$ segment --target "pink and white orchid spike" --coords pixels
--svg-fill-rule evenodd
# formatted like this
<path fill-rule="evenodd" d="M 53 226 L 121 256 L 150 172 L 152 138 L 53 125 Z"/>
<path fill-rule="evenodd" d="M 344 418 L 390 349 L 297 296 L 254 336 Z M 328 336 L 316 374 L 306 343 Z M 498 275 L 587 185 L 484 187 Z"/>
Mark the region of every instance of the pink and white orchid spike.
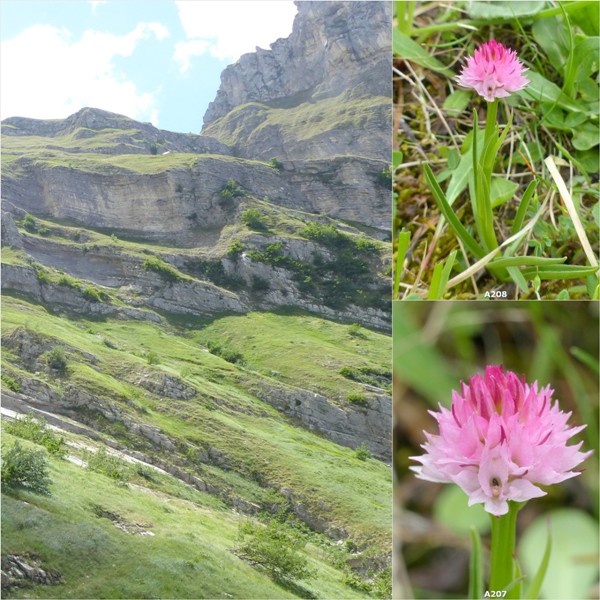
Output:
<path fill-rule="evenodd" d="M 460 86 L 473 89 L 488 102 L 492 102 L 497 98 L 507 97 L 512 93 L 523 89 L 531 82 L 522 74 L 527 70 L 518 58 L 515 51 L 507 48 L 496 40 L 492 40 L 481 45 L 467 61 L 456 81 Z"/>
<path fill-rule="evenodd" d="M 551 403 L 553 390 L 548 386 L 538 391 L 537 381 L 530 385 L 511 371 L 504 372 L 502 366 L 487 366 L 483 376 L 478 374 L 469 380 L 469 384 L 461 383 L 461 393 L 453 391 L 451 411 L 440 405 L 440 412 L 429 411 L 439 424 L 439 436 L 424 432 L 428 442 L 422 445 L 426 454 L 411 458 L 422 464 L 411 468 L 421 479 L 437 482 L 455 482 L 469 497 L 468 504 L 484 503 L 485 510 L 496 516 L 505 515 L 509 510 L 508 501 L 522 502 L 547 494 L 537 485 L 549 485 L 580 475 L 574 468 L 590 456 L 591 452 L 579 452 L 582 442 L 567 447 L 567 441 L 586 427 L 568 427 L 567 422 L 572 413 L 562 413 L 557 402 Z"/>

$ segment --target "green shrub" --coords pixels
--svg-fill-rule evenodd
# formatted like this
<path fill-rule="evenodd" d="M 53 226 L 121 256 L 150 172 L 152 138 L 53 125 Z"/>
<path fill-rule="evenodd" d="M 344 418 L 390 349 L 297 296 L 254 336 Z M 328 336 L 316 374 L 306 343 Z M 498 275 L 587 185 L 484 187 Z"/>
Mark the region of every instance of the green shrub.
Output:
<path fill-rule="evenodd" d="M 221 198 L 227 200 L 239 197 L 243 197 L 247 195 L 246 190 L 239 184 L 233 180 L 228 180 L 220 190 L 220 194 Z"/>
<path fill-rule="evenodd" d="M 372 591 L 372 585 L 358 574 L 348 568 L 347 568 L 344 573 L 343 579 L 342 580 L 345 585 L 359 591 L 363 592 L 368 593 Z"/>
<path fill-rule="evenodd" d="M 149 351 L 146 355 L 146 359 L 148 363 L 148 364 L 153 365 L 159 364 L 160 361 L 159 356 L 156 352 L 152 351 Z"/>
<path fill-rule="evenodd" d="M 55 347 L 48 351 L 44 353 L 45 359 L 46 357 L 46 362 L 49 367 L 62 374 L 66 373 L 68 365 L 66 357 L 63 348 L 59 346 L 55 346 Z"/>
<path fill-rule="evenodd" d="M 22 225 L 25 230 L 29 232 L 33 233 L 37 232 L 38 226 L 36 219 L 30 214 L 27 214 L 22 221 Z"/>
<path fill-rule="evenodd" d="M 361 445 L 356 448 L 355 453 L 355 457 L 361 461 L 365 461 L 372 456 L 364 441 Z"/>
<path fill-rule="evenodd" d="M 49 477 L 48 464 L 44 450 L 30 450 L 22 447 L 17 440 L 7 450 L 3 445 L 1 475 L 1 483 L 8 488 L 22 488 L 36 493 L 50 495 L 50 486 L 52 482 Z"/>
<path fill-rule="evenodd" d="M 330 247 L 341 247 L 345 244 L 349 236 L 338 231 L 333 224 L 326 225 L 319 223 L 308 223 L 299 233 L 304 237 L 323 244 Z"/>
<path fill-rule="evenodd" d="M 308 567 L 308 559 L 303 553 L 306 543 L 300 534 L 280 522 L 272 520 L 266 526 L 250 521 L 246 521 L 240 525 L 239 536 L 241 540 L 238 551 L 242 557 L 263 568 L 276 579 L 280 578 L 285 580 L 302 579 L 308 579 L 314 576 L 314 572 Z"/>
<path fill-rule="evenodd" d="M 231 363 L 241 363 L 243 359 L 243 355 L 241 353 L 231 349 L 224 347 L 219 344 L 212 341 L 207 341 L 207 347 L 210 353 L 219 357 Z"/>
<path fill-rule="evenodd" d="M 246 248 L 246 244 L 245 244 L 239 240 L 235 240 L 229 247 L 226 253 L 226 256 L 234 260 L 235 260 L 244 252 Z"/>
<path fill-rule="evenodd" d="M 181 280 L 182 276 L 179 271 L 158 257 L 152 257 L 145 260 L 143 264 L 145 270 L 156 272 L 168 281 L 175 282 Z"/>
<path fill-rule="evenodd" d="M 268 226 L 267 216 L 256 209 L 252 208 L 247 210 L 243 213 L 241 217 L 242 223 L 251 229 L 258 231 L 262 231 L 267 230 Z"/>
<path fill-rule="evenodd" d="M 152 143 L 150 146 L 150 153 L 153 155 L 157 155 L 158 151 L 158 147 L 156 143 Z"/>
<path fill-rule="evenodd" d="M 358 393 L 352 393 L 347 396 L 348 401 L 352 404 L 365 407 L 368 406 L 368 402 L 367 398 L 364 394 Z"/>
<path fill-rule="evenodd" d="M 67 450 L 65 440 L 63 436 L 59 436 L 54 432 L 48 428 L 44 418 L 35 419 L 30 413 L 22 418 L 7 422 L 4 426 L 5 431 L 18 437 L 29 440 L 46 448 L 50 454 L 60 457 L 66 456 Z"/>
<path fill-rule="evenodd" d="M 358 323 L 354 323 L 350 325 L 348 329 L 348 333 L 351 337 L 365 339 L 367 338 L 367 336 L 362 329 L 362 328 Z"/>
<path fill-rule="evenodd" d="M 63 275 L 59 278 L 58 283 L 59 285 L 72 288 L 75 289 L 80 289 L 80 285 L 78 280 L 74 278 L 67 275 Z"/>
<path fill-rule="evenodd" d="M 2 373 L 1 375 L 1 379 L 5 386 L 9 389 L 16 393 L 20 392 L 21 388 L 21 384 L 8 374 Z"/>
<path fill-rule="evenodd" d="M 124 461 L 112 455 L 108 454 L 105 447 L 95 452 L 87 452 L 84 457 L 87 467 L 91 470 L 105 475 L 117 481 L 122 482 L 128 481 L 130 469 L 128 464 Z"/>
<path fill-rule="evenodd" d="M 44 226 L 40 228 L 39 227 L 38 233 L 43 236 L 49 235 L 51 232 L 52 231 L 48 228 Z"/>
<path fill-rule="evenodd" d="M 50 277 L 47 271 L 40 265 L 34 265 L 34 269 L 36 274 L 36 277 L 39 282 L 43 284 L 48 283 L 51 281 Z"/>
<path fill-rule="evenodd" d="M 87 287 L 82 291 L 82 295 L 87 301 L 94 302 L 102 302 L 102 297 L 100 293 L 95 289 L 91 287 Z"/>
<path fill-rule="evenodd" d="M 361 383 L 377 387 L 381 387 L 385 389 L 389 388 L 391 384 L 391 372 L 387 370 L 370 367 L 355 367 L 345 366 L 340 369 L 339 372 L 345 378 Z"/>
<path fill-rule="evenodd" d="M 276 158 L 274 156 L 269 162 L 269 166 L 279 171 L 283 170 L 283 163 Z"/>

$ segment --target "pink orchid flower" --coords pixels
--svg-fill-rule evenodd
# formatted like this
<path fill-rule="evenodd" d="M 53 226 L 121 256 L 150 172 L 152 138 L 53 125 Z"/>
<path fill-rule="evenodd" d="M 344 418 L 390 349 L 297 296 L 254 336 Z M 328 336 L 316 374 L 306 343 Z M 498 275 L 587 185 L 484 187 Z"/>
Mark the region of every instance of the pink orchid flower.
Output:
<path fill-rule="evenodd" d="M 507 48 L 496 40 L 492 40 L 483 44 L 474 52 L 474 56 L 467 58 L 467 65 L 463 67 L 461 74 L 455 79 L 460 86 L 473 89 L 488 102 L 492 102 L 497 98 L 507 97 L 512 93 L 523 89 L 531 82 L 522 74 L 527 70 L 518 58 L 515 51 Z"/>
<path fill-rule="evenodd" d="M 549 485 L 580 475 L 574 468 L 590 456 L 591 452 L 579 452 L 582 442 L 567 447 L 567 441 L 586 427 L 568 427 L 567 422 L 572 413 L 562 413 L 557 402 L 551 403 L 553 390 L 548 386 L 538 391 L 537 381 L 530 385 L 511 371 L 504 371 L 502 366 L 487 366 L 483 376 L 478 374 L 470 379 L 468 385 L 461 381 L 461 393 L 453 391 L 451 411 L 440 405 L 440 413 L 429 411 L 439 424 L 440 435 L 425 433 L 427 440 L 422 446 L 426 454 L 410 458 L 422 464 L 411 468 L 422 479 L 435 482 L 456 483 L 469 497 L 468 504 L 484 503 L 485 510 L 498 517 L 509 512 L 508 501 L 522 502 L 547 494 L 537 485 Z"/>

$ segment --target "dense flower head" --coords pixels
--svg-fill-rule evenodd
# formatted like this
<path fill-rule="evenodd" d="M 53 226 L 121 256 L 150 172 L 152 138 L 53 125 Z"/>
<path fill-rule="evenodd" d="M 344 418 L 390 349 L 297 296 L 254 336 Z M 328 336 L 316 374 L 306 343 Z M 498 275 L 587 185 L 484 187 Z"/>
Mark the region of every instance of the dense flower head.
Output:
<path fill-rule="evenodd" d="M 461 382 L 461 393 L 453 391 L 451 411 L 440 405 L 440 412 L 429 411 L 439 424 L 439 435 L 425 434 L 427 441 L 422 447 L 426 454 L 411 458 L 422 465 L 411 467 L 421 479 L 437 482 L 456 483 L 469 495 L 469 505 L 484 503 L 485 510 L 497 516 L 508 513 L 508 501 L 522 502 L 547 494 L 537 485 L 550 485 L 578 475 L 573 469 L 587 458 L 592 452 L 579 452 L 582 442 L 567 447 L 567 441 L 586 427 L 569 427 L 567 422 L 571 414 L 560 411 L 557 400 L 552 404 L 553 390 L 548 386 L 538 391 L 537 381 L 531 385 L 511 371 L 504 371 L 502 366 L 487 366 L 483 376 L 479 374 L 471 378 L 468 384 Z"/>
<path fill-rule="evenodd" d="M 507 97 L 512 93 L 523 89 L 531 82 L 522 74 L 527 70 L 518 58 L 515 51 L 507 48 L 496 40 L 492 40 L 483 44 L 475 51 L 473 56 L 467 59 L 467 65 L 463 67 L 461 74 L 456 79 L 460 86 L 474 89 L 490 103 L 497 98 Z"/>

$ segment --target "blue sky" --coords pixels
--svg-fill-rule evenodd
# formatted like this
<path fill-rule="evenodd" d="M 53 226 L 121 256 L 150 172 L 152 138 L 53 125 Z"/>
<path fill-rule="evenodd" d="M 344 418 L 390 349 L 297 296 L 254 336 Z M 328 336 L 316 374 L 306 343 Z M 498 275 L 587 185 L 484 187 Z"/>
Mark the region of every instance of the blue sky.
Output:
<path fill-rule="evenodd" d="M 0 5 L 0 117 L 64 118 L 87 105 L 123 114 L 168 130 L 196 133 L 200 131 L 205 110 L 216 94 L 222 70 L 246 52 L 253 52 L 256 46 L 266 48 L 279 37 L 288 37 L 296 10 L 292 0 L 99 0 L 1 0 Z"/>

